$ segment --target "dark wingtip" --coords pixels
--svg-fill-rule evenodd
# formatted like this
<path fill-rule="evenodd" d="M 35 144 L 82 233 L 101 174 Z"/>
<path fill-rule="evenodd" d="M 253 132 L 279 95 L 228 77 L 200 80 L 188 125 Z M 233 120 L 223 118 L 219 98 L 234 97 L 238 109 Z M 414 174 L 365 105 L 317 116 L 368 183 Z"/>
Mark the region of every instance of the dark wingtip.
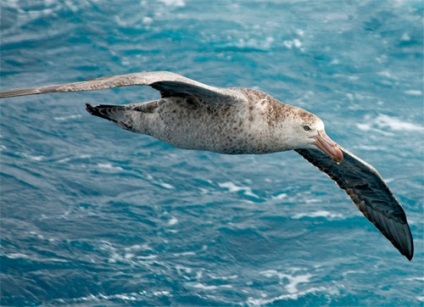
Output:
<path fill-rule="evenodd" d="M 404 255 L 410 262 L 413 258 L 414 254 L 414 247 L 412 239 L 412 234 L 411 237 L 411 245 L 409 249 L 408 249 L 406 253 L 404 253 Z"/>
<path fill-rule="evenodd" d="M 398 249 L 402 255 L 404 255 L 410 262 L 413 258 L 414 254 L 414 249 L 413 244 L 412 246 L 406 249 L 401 247 L 398 247 Z"/>

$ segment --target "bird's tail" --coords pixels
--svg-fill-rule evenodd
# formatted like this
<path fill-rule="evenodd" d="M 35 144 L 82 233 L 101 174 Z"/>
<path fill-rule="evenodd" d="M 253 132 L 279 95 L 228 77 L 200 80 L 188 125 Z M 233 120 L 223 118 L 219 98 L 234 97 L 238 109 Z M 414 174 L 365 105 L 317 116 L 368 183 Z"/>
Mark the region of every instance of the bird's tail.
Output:
<path fill-rule="evenodd" d="M 93 106 L 87 103 L 86 106 L 86 110 L 92 115 L 100 117 L 106 119 L 115 123 L 121 127 L 127 130 L 134 131 L 134 129 L 131 118 L 128 113 L 132 111 L 125 106 L 113 105 L 103 105 Z"/>

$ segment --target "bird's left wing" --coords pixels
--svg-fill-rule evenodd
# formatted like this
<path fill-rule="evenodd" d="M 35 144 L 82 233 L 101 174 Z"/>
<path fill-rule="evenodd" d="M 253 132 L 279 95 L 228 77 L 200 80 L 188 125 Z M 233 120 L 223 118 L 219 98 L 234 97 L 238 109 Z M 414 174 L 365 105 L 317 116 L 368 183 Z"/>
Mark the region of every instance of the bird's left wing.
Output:
<path fill-rule="evenodd" d="M 312 149 L 297 149 L 296 151 L 307 160 L 324 172 L 331 178 L 336 181 L 339 186 L 346 191 L 355 204 L 368 220 L 372 222 L 387 239 L 406 257 L 411 261 L 414 251 L 413 240 L 404 210 L 389 189 L 377 171 L 370 165 L 346 150 L 341 148 L 344 155 L 344 159 L 339 165 L 321 151 Z"/>
<path fill-rule="evenodd" d="M 140 85 L 147 85 L 161 92 L 162 97 L 173 96 L 196 96 L 206 98 L 215 98 L 211 101 L 217 101 L 227 103 L 231 102 L 233 103 L 243 99 L 238 93 L 227 89 L 219 88 L 207 85 L 185 77 L 171 72 L 160 71 L 154 72 L 145 72 L 111 76 L 103 77 L 80 82 L 52 85 L 40 87 L 21 89 L 15 89 L 0 92 L 0 98 L 6 98 L 18 96 L 59 92 L 91 91 L 117 87 Z"/>

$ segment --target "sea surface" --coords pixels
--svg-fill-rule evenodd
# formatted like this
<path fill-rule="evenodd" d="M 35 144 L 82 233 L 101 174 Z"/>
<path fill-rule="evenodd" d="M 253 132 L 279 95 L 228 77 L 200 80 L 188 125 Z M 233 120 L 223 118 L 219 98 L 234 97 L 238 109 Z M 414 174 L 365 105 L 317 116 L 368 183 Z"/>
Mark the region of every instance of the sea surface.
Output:
<path fill-rule="evenodd" d="M 143 71 L 169 70 L 214 86 L 253 87 L 267 92 L 284 102 L 302 107 L 320 116 L 326 124 L 327 133 L 337 142 L 376 167 L 405 209 L 415 242 L 415 257 L 410 263 L 365 219 L 345 193 L 327 177 L 294 152 L 259 155 L 223 155 L 207 152 L 181 150 L 147 136 L 130 133 L 102 119 L 90 116 L 84 109 L 84 104 L 122 104 L 152 100 L 159 97 L 157 92 L 147 87 L 132 87 L 91 92 L 37 95 L 1 100 L 0 105 L 0 240 L 0 304 L 6 306 L 56 306 L 60 305 L 103 306 L 424 306 L 424 213 L 423 2 L 418 0 L 327 0 L 323 1 L 287 0 L 215 0 L 101 1 L 1 0 L 1 48 L 1 90 L 83 80 L 102 76 Z"/>

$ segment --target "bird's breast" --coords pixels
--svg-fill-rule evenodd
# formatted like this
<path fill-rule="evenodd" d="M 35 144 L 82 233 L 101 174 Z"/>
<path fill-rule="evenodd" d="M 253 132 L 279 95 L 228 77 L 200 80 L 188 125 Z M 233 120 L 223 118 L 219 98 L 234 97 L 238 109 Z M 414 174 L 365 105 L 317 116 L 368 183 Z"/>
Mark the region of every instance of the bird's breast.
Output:
<path fill-rule="evenodd" d="M 179 98 L 160 102 L 157 116 L 160 123 L 160 128 L 153 136 L 181 148 L 212 151 L 229 154 L 265 153 L 286 150 L 275 136 L 278 125 L 273 122 L 264 104 L 251 103 L 243 104 L 213 104 L 194 99 Z"/>

